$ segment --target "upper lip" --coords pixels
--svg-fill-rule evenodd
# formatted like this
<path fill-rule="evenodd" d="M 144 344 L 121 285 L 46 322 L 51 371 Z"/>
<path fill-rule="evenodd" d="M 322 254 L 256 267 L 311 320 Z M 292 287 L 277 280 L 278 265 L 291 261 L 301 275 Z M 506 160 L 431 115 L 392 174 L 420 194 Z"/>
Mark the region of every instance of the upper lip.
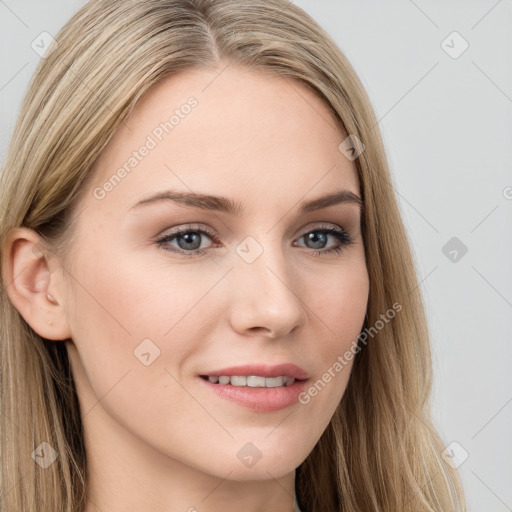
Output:
<path fill-rule="evenodd" d="M 293 378 L 297 380 L 304 380 L 308 378 L 307 372 L 302 368 L 294 364 L 286 363 L 275 365 L 269 365 L 261 363 L 259 364 L 253 364 L 234 366 L 217 370 L 214 370 L 201 374 L 205 376 L 261 376 L 270 378 L 275 377 L 284 376 Z"/>

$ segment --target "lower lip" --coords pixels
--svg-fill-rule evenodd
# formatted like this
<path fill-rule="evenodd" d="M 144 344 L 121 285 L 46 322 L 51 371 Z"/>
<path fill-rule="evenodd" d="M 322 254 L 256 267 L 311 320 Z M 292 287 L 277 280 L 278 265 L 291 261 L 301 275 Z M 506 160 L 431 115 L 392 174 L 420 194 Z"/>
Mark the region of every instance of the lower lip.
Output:
<path fill-rule="evenodd" d="M 230 384 L 214 384 L 205 379 L 198 377 L 201 382 L 217 395 L 223 398 L 237 403 L 240 405 L 259 412 L 269 412 L 281 410 L 298 402 L 298 396 L 305 388 L 308 380 L 296 381 L 289 386 L 271 387 L 272 388 L 262 387 L 234 386 Z"/>

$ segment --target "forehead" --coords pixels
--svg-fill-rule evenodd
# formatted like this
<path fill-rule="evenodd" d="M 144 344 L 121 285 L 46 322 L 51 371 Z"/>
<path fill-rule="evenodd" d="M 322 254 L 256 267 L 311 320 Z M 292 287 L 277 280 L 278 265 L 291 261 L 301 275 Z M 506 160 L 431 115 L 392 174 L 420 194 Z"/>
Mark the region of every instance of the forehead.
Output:
<path fill-rule="evenodd" d="M 297 200 L 302 196 L 314 196 L 336 185 L 358 193 L 359 187 L 355 166 L 337 149 L 343 137 L 329 107 L 305 85 L 294 79 L 276 76 L 265 72 L 230 65 L 214 70 L 189 70 L 164 79 L 147 91 L 97 160 L 94 167 L 94 187 L 112 183 L 101 205 L 128 209 L 139 196 L 167 188 L 230 196 L 245 202 L 257 197 L 259 201 Z M 95 201 L 88 193 L 89 200 Z"/>

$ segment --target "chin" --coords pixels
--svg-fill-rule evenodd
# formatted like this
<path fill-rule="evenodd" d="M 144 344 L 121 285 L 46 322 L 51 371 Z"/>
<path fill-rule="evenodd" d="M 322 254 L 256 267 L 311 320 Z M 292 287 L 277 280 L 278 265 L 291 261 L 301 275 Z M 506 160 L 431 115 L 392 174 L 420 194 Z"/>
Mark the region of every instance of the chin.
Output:
<path fill-rule="evenodd" d="M 227 479 L 233 481 L 253 481 L 257 480 L 264 481 L 272 478 L 277 479 L 282 477 L 295 471 L 296 467 L 300 465 L 300 462 L 296 464 L 295 462 L 290 460 L 271 461 L 263 462 L 262 458 L 261 460 L 251 467 L 244 467 L 240 464 L 241 467 L 233 467 L 221 476 L 224 477 L 230 470 L 231 472 Z"/>

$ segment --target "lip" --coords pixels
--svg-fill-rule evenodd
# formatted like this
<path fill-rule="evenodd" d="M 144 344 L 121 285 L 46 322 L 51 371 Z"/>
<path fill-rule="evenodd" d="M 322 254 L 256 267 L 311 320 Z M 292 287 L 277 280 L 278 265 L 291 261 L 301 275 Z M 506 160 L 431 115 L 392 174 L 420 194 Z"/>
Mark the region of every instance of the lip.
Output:
<path fill-rule="evenodd" d="M 215 384 L 198 376 L 198 380 L 211 391 L 220 397 L 257 412 L 271 412 L 280 410 L 298 403 L 299 394 L 305 390 L 309 380 L 297 380 L 292 384 L 288 386 L 267 388 L 265 387 L 244 387 L 234 386 L 230 384 Z"/>
<path fill-rule="evenodd" d="M 286 363 L 275 365 L 260 364 L 252 364 L 235 366 L 218 370 L 208 371 L 200 374 L 200 375 L 211 376 L 251 376 L 249 375 L 261 376 L 270 378 L 273 377 L 286 376 L 295 378 L 297 380 L 305 380 L 309 377 L 306 371 L 302 368 L 296 365 L 290 363 Z"/>

